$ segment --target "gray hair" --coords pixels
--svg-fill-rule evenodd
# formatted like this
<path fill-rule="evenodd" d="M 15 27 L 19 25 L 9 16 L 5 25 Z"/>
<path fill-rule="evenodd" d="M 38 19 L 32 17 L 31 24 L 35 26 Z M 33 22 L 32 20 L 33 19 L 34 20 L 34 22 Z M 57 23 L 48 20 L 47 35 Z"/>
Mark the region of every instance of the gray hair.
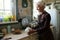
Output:
<path fill-rule="evenodd" d="M 45 6 L 45 2 L 41 1 L 40 1 L 36 4 L 39 5 Z"/>

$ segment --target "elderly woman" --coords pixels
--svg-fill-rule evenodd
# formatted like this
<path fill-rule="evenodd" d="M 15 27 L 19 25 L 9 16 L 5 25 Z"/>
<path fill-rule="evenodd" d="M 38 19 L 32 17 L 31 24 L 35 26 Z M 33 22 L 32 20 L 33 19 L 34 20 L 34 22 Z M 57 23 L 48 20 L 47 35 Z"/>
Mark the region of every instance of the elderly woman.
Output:
<path fill-rule="evenodd" d="M 48 13 L 44 10 L 45 6 L 45 3 L 43 2 L 38 2 L 37 5 L 37 10 L 39 11 L 40 15 L 38 17 L 38 26 L 34 29 L 36 30 L 33 29 L 32 31 L 36 31 L 37 32 L 39 36 L 38 37 L 39 40 L 54 40 L 54 38 L 52 32 L 50 28 L 50 23 L 51 17 L 49 13 Z"/>

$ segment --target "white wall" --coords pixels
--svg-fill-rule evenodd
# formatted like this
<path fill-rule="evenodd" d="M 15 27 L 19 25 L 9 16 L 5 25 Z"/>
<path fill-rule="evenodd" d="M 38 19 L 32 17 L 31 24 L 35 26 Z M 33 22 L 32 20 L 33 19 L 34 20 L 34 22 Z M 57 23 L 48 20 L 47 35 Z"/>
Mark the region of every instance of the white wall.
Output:
<path fill-rule="evenodd" d="M 54 30 L 55 31 L 54 35 L 55 39 L 56 40 L 58 39 L 59 29 L 59 17 L 58 10 L 56 10 L 56 9 L 53 4 L 49 6 L 46 6 L 45 10 L 51 15 L 51 23 L 54 27 L 53 31 Z M 48 8 L 51 7 L 51 9 Z"/>

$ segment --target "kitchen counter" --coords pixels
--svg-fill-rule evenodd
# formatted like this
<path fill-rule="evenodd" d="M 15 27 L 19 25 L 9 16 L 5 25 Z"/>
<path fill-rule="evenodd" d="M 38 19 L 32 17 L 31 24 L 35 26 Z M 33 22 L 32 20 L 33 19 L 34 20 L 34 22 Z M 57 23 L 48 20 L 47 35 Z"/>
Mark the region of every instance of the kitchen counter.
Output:
<path fill-rule="evenodd" d="M 4 39 L 8 38 L 8 40 L 38 40 L 37 37 L 37 35 L 38 37 L 37 32 L 33 33 L 29 35 L 28 34 L 28 33 L 24 31 L 23 30 L 21 34 L 10 34 L 4 35 L 6 36 L 2 39 Z M 53 27 L 51 26 L 52 31 L 53 31 Z"/>
<path fill-rule="evenodd" d="M 36 40 L 37 40 L 36 36 L 37 38 L 36 32 L 31 34 L 32 35 L 28 35 L 26 32 L 24 32 L 20 34 L 8 34 L 2 39 L 4 39 L 8 38 L 8 40 L 33 40 L 31 39 Z"/>

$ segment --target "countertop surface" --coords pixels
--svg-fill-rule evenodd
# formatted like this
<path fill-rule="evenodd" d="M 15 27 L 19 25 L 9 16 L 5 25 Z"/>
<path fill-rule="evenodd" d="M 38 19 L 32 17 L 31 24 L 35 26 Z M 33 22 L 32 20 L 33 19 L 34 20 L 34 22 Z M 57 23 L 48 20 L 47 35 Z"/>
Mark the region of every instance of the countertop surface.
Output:
<path fill-rule="evenodd" d="M 21 39 L 28 36 L 28 35 L 24 33 L 25 34 L 13 35 L 13 34 L 3 37 L 6 38 L 12 38 L 8 40 L 16 40 Z"/>
<path fill-rule="evenodd" d="M 4 39 L 3 37 L 4 40 L 8 38 L 10 40 L 17 40 L 30 36 L 25 32 L 24 32 L 20 34 L 9 34 L 5 35 Z"/>
<path fill-rule="evenodd" d="M 20 34 L 10 34 L 4 35 L 6 36 L 2 39 L 4 40 L 8 40 L 6 39 L 11 40 L 19 40 L 30 36 L 37 33 L 38 32 L 35 32 L 29 35 L 28 34 L 28 33 L 24 31 Z"/>
<path fill-rule="evenodd" d="M 22 32 L 21 34 L 11 34 L 13 33 L 5 35 L 5 37 L 3 39 L 9 38 L 7 39 L 12 40 L 19 40 L 29 36 L 27 32 L 23 31 Z M 52 26 L 51 27 L 52 29 Z M 36 33 L 36 32 L 35 31 L 35 33 Z M 34 33 L 33 32 L 33 34 L 34 34 Z"/>

